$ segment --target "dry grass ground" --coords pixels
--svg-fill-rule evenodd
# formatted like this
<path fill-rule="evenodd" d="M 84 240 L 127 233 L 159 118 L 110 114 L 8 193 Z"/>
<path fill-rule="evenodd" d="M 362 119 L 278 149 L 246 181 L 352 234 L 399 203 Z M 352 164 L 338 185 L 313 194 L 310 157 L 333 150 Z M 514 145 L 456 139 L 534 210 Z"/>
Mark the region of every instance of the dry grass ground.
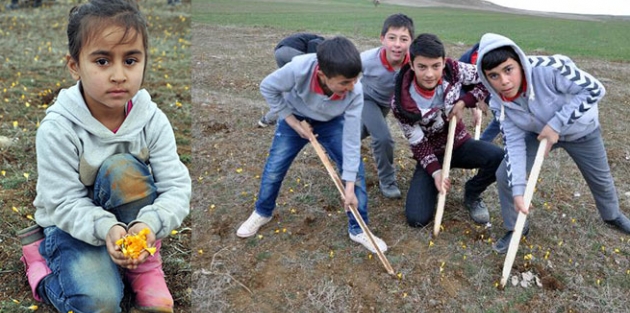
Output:
<path fill-rule="evenodd" d="M 555 151 L 545 162 L 533 203 L 535 208 L 531 216 L 532 232 L 522 244 L 512 274 L 531 272 L 541 279 L 542 286 L 497 288 L 504 257 L 491 251 L 491 243 L 504 234 L 494 185 L 486 193 L 486 202 L 491 207 L 492 227 L 486 228 L 473 224 L 460 203 L 466 174 L 460 170 L 452 171 L 453 191 L 448 197 L 442 231 L 437 238 L 432 237 L 432 227 L 417 229 L 407 227 L 404 217 L 404 200 L 387 200 L 380 195 L 374 165 L 369 149 L 369 140 L 364 141 L 362 152 L 366 163 L 371 229 L 389 244 L 388 257 L 399 277 L 393 278 L 387 275 L 377 258 L 349 240 L 346 232 L 347 218 L 341 208 L 337 191 L 311 147 L 307 146 L 292 165 L 282 187 L 272 222 L 260 229 L 259 235 L 249 239 L 236 238 L 236 229 L 252 212 L 262 170 L 273 135 L 273 128 L 259 129 L 255 123 L 268 108 L 258 90 L 258 83 L 275 68 L 272 52 L 275 43 L 289 32 L 274 29 L 228 26 L 211 26 L 193 23 L 193 164 L 191 174 L 195 182 L 193 193 L 193 312 L 626 312 L 628 307 L 627 293 L 630 286 L 630 237 L 606 227 L 599 217 L 589 192 L 576 167 L 563 151 Z M 602 128 L 623 211 L 630 214 L 630 150 L 627 139 L 630 63 L 606 62 L 590 59 L 576 59 L 576 63 L 603 81 L 609 92 L 600 107 Z M 400 187 L 406 195 L 415 164 L 394 120 L 390 117 L 391 129 L 396 139 L 395 159 Z M 377 38 L 350 37 L 361 50 L 379 45 Z M 467 47 L 448 42 L 447 55 L 458 57 Z"/>
<path fill-rule="evenodd" d="M 36 303 L 31 295 L 20 258 L 21 248 L 15 232 L 32 224 L 33 206 L 37 176 L 35 157 L 35 136 L 38 124 L 45 115 L 45 110 L 52 102 L 58 90 L 74 84 L 63 61 L 67 51 L 66 27 L 67 15 L 71 8 L 78 1 L 70 0 L 44 1 L 44 6 L 37 9 L 27 8 L 11 11 L 4 10 L 4 2 L 0 10 L 0 60 L 0 137 L 9 139 L 6 143 L 3 139 L 0 149 L 0 312 L 30 312 L 31 305 L 40 305 L 36 312 L 55 312 L 52 307 Z M 150 54 L 144 86 L 151 94 L 153 99 L 169 117 L 175 132 L 180 158 L 189 166 L 191 162 L 190 118 L 190 45 L 190 1 L 178 7 L 171 7 L 161 0 L 143 0 L 139 5 L 149 20 L 150 43 Z M 186 219 L 180 233 L 164 239 L 162 252 L 167 280 L 176 302 L 176 312 L 187 312 L 190 305 L 190 220 Z M 123 306 L 125 311 L 129 310 L 131 298 L 127 297 Z"/>

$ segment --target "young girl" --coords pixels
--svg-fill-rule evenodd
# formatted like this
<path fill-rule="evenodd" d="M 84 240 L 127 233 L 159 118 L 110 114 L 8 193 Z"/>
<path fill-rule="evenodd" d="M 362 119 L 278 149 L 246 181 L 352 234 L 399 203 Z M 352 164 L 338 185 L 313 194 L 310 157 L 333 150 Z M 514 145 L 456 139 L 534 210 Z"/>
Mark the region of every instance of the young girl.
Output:
<path fill-rule="evenodd" d="M 23 257 L 30 286 L 36 299 L 51 304 L 61 312 L 121 312 L 120 303 L 123 297 L 123 280 L 119 273 L 122 268 L 124 275 L 135 294 L 135 306 L 141 310 L 155 312 L 173 312 L 173 299 L 165 283 L 160 254 L 160 240 L 181 224 L 189 212 L 191 182 L 187 169 L 179 160 L 172 128 L 166 116 L 151 100 L 147 90 L 140 90 L 147 64 L 148 38 L 146 22 L 133 0 L 93 0 L 71 9 L 67 29 L 69 48 L 67 67 L 78 84 L 60 92 L 55 104 L 50 107 L 38 130 L 36 139 L 38 175 L 35 218 L 38 226 L 22 233 Z M 150 231 L 146 242 L 158 250 L 152 257 L 145 251 L 136 259 L 125 257 L 115 242 L 126 235 L 136 234 L 147 227 Z"/>

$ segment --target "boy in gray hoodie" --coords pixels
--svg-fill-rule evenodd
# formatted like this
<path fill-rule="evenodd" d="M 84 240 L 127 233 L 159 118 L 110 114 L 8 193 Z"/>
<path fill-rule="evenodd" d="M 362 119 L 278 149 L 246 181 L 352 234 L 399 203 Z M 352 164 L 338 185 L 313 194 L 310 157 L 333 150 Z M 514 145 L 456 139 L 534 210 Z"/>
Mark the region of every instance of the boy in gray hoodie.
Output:
<path fill-rule="evenodd" d="M 598 116 L 598 104 L 605 93 L 605 88 L 597 79 L 576 67 L 568 57 L 560 55 L 548 56 L 528 56 L 511 40 L 500 35 L 489 33 L 481 37 L 477 66 L 482 73 L 481 80 L 491 93 L 490 108 L 500 113 L 501 129 L 504 139 L 506 156 L 496 173 L 504 223 L 507 232 L 492 248 L 499 253 L 507 253 L 518 212 L 528 213 L 529 208 L 525 207 L 523 198 L 528 172 L 533 164 L 539 140 L 547 139 L 546 155 L 551 150 L 561 146 L 575 162 L 591 190 L 601 217 L 603 221 L 630 235 L 630 220 L 619 210 L 619 203 L 603 143 Z M 527 234 L 529 229 L 527 224 L 523 234 Z"/>
<path fill-rule="evenodd" d="M 335 37 L 323 41 L 319 46 L 316 54 L 307 54 L 295 57 L 288 63 L 267 76 L 260 84 L 260 92 L 270 107 L 270 112 L 280 117 L 278 123 L 261 179 L 261 183 L 254 210 L 246 221 L 237 229 L 237 236 L 243 238 L 254 236 L 260 228 L 272 219 L 281 185 L 293 160 L 308 142 L 311 135 L 316 134 L 319 141 L 341 172 L 341 178 L 345 183 L 344 208 L 354 205 L 364 220 L 368 224 L 367 199 L 363 166 L 360 156 L 360 146 L 361 114 L 364 102 L 362 85 L 358 80 L 362 70 L 360 54 L 352 42 L 344 37 Z M 350 239 L 361 244 L 372 252 L 376 250 L 351 213 L 348 211 L 348 231 Z M 387 251 L 387 244 L 377 236 L 374 240 L 382 252 Z M 300 121 L 306 121 L 309 126 L 304 126 Z"/>

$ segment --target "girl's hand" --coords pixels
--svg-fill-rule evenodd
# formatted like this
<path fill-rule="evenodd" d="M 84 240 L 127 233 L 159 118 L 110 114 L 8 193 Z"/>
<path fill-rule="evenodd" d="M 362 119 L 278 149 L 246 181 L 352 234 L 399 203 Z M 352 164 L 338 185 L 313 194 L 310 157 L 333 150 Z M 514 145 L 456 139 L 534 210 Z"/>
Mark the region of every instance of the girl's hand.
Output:
<path fill-rule="evenodd" d="M 127 268 L 130 264 L 131 259 L 124 256 L 119 245 L 116 244 L 116 241 L 127 235 L 127 231 L 123 227 L 119 225 L 115 225 L 108 231 L 107 236 L 105 241 L 107 250 L 113 262 L 118 265 L 122 267 Z"/>
<path fill-rule="evenodd" d="M 147 228 L 151 231 L 146 236 L 147 247 L 154 247 L 155 245 L 156 238 L 155 234 L 147 224 L 140 222 L 133 224 L 129 229 L 128 233 L 134 235 L 140 233 L 143 229 Z M 147 251 L 143 251 L 137 259 L 133 259 L 134 269 L 138 265 L 144 263 L 150 255 Z"/>

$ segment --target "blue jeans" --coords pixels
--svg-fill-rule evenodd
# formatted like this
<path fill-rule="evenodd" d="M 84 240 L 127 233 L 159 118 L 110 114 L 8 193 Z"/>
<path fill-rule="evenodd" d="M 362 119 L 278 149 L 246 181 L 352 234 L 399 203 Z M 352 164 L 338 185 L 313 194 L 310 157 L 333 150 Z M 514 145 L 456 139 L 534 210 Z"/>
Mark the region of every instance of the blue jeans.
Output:
<path fill-rule="evenodd" d="M 59 312 L 121 312 L 120 303 L 123 297 L 123 283 L 119 268 L 111 259 L 105 245 L 101 246 L 94 246 L 73 237 L 68 233 L 55 226 L 44 228 L 45 239 L 40 246 L 40 252 L 52 272 L 39 283 L 37 291 L 45 303 L 52 304 Z M 100 167 L 95 180 L 93 201 L 95 205 L 111 212 L 123 223 L 128 223 L 135 219 L 139 210 L 154 201 L 157 196 L 157 189 L 148 166 L 129 154 L 117 154 L 106 159 Z"/>
<path fill-rule="evenodd" d="M 478 140 L 489 142 L 493 142 L 495 138 L 496 138 L 500 131 L 500 123 L 497 118 L 496 114 L 498 114 L 496 112 L 491 110 L 493 117 L 489 124 L 487 126 L 483 133 L 480 135 L 480 139 Z"/>
<path fill-rule="evenodd" d="M 275 209 L 277 197 L 284 178 L 291 164 L 297 155 L 309 141 L 300 137 L 282 118 L 277 125 L 272 143 L 262 176 L 260 188 L 255 206 L 256 212 L 265 217 L 270 217 Z M 342 169 L 342 136 L 344 120 L 342 116 L 327 122 L 320 122 L 306 119 L 313 128 L 313 132 L 330 157 L 336 164 L 338 169 Z M 368 223 L 367 208 L 367 194 L 365 184 L 363 163 L 361 161 L 355 184 L 355 194 L 358 200 L 358 210 L 366 224 Z M 362 231 L 358 223 L 350 212 L 346 212 L 349 218 L 348 232 L 354 235 L 361 233 Z M 300 121 L 305 118 L 296 116 Z M 322 172 L 325 172 L 322 164 Z"/>
<path fill-rule="evenodd" d="M 589 187 L 595 201 L 596 206 L 601 217 L 605 221 L 615 220 L 621 214 L 617 195 L 601 134 L 600 128 L 587 135 L 574 141 L 558 141 L 551 149 L 563 148 L 574 161 Z M 512 191 L 508 183 L 506 164 L 504 160 L 497 170 L 496 175 L 502 214 L 505 230 L 513 231 L 519 213 L 515 212 Z M 525 137 L 526 147 L 526 169 L 528 173 L 532 169 L 539 143 L 537 139 L 538 134 L 530 133 Z"/>
<path fill-rule="evenodd" d="M 481 195 L 487 188 L 490 185 L 496 181 L 495 173 L 500 164 L 503 159 L 504 154 L 502 149 L 492 143 L 470 139 L 453 151 L 451 163 L 451 168 L 460 168 L 471 169 L 478 168 L 477 174 L 466 182 L 465 187 L 465 197 L 475 198 Z M 405 210 L 408 224 L 413 227 L 423 227 L 430 223 L 435 215 L 438 193 L 433 177 L 426 171 L 422 165 L 418 162 L 412 178 L 407 196 Z M 438 161 L 442 164 L 444 156 L 438 156 Z"/>

